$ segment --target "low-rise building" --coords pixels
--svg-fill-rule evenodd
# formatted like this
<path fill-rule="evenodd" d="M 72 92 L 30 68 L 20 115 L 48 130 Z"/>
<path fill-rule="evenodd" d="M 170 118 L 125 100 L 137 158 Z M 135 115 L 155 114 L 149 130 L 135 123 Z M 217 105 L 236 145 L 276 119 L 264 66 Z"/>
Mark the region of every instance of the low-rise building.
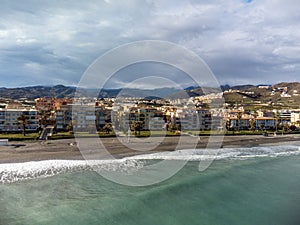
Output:
<path fill-rule="evenodd" d="M 239 119 L 236 117 L 231 117 L 227 118 L 227 125 L 228 123 L 227 127 L 230 129 L 249 130 L 250 126 L 250 119 L 252 118 L 248 117 L 243 117 Z"/>
<path fill-rule="evenodd" d="M 227 123 L 229 128 L 232 129 L 249 130 L 251 127 L 251 120 L 254 120 L 255 122 L 255 128 L 256 130 L 260 130 L 262 129 L 267 130 L 274 129 L 276 126 L 276 118 L 270 117 L 258 117 L 256 118 L 249 116 L 244 115 L 243 117 L 239 119 L 236 117 L 231 117 L 227 118 Z"/>
<path fill-rule="evenodd" d="M 259 117 L 255 119 L 256 123 L 256 129 L 263 129 L 267 130 L 274 129 L 276 126 L 276 118 L 270 117 Z"/>

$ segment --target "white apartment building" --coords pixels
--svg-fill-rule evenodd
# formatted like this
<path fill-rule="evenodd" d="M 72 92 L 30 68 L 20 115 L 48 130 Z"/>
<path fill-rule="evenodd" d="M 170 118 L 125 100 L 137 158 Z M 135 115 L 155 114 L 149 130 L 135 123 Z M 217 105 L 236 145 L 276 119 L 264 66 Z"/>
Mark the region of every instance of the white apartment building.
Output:
<path fill-rule="evenodd" d="M 197 110 L 193 108 L 189 109 L 183 108 L 179 109 L 177 109 L 175 116 L 176 116 L 177 122 L 181 124 L 181 129 L 184 130 L 199 130 L 200 128 L 200 124 L 202 121 L 200 122 L 201 119 L 199 115 Z"/>
<path fill-rule="evenodd" d="M 138 108 L 138 114 L 139 118 L 138 120 L 143 122 L 144 126 L 143 129 L 150 130 L 161 130 L 163 127 L 165 123 L 163 119 L 163 116 L 161 112 L 154 108 Z"/>
<path fill-rule="evenodd" d="M 160 130 L 165 129 L 166 125 L 166 124 L 163 118 L 161 117 L 153 117 L 155 118 L 151 118 L 149 121 L 149 130 L 153 130 L 152 131 L 156 130 Z"/>
<path fill-rule="evenodd" d="M 103 127 L 107 122 L 111 122 L 111 110 L 102 107 L 91 105 L 82 105 L 71 104 L 67 105 L 63 105 L 58 108 L 55 113 L 56 121 L 56 130 L 69 130 L 74 128 L 78 131 L 85 131 L 93 129 L 97 129 L 98 130 Z"/>
<path fill-rule="evenodd" d="M 279 115 L 281 121 L 285 123 L 287 123 L 291 122 L 291 112 L 287 110 L 283 110 L 285 111 L 281 111 Z"/>
<path fill-rule="evenodd" d="M 57 109 L 55 113 L 56 125 L 56 129 L 59 130 L 67 130 L 71 128 L 72 124 L 72 105 L 63 105 L 58 109 Z"/>
<path fill-rule="evenodd" d="M 292 112 L 291 115 L 291 124 L 299 125 L 298 122 L 299 120 L 300 122 L 300 112 Z"/>
<path fill-rule="evenodd" d="M 176 119 L 176 123 L 181 124 L 181 128 L 184 130 L 197 130 L 201 129 L 202 130 L 206 130 L 211 129 L 212 123 L 212 116 L 210 111 L 205 109 L 189 108 L 177 108 L 176 113 L 172 116 L 176 117 L 172 120 Z"/>
<path fill-rule="evenodd" d="M 28 118 L 28 121 L 26 127 L 26 131 L 36 131 L 38 128 L 38 114 L 37 110 L 33 109 L 11 109 L 3 108 L 5 109 L 0 109 L 0 132 L 22 132 L 23 128 L 22 125 L 18 122 L 18 118 L 23 114 Z"/>

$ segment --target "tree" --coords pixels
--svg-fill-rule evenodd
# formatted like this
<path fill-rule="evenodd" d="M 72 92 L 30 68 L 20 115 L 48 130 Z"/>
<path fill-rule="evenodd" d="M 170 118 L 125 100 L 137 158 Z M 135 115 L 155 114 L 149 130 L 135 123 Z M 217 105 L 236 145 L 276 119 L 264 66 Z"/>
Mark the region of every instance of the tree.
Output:
<path fill-rule="evenodd" d="M 284 132 L 288 132 L 289 130 L 289 125 L 286 121 L 283 125 L 282 135 Z"/>
<path fill-rule="evenodd" d="M 295 123 L 298 128 L 300 127 L 300 120 L 297 120 Z"/>
<path fill-rule="evenodd" d="M 228 131 L 232 130 L 234 134 L 234 129 L 230 129 L 232 128 L 231 124 L 231 120 L 229 120 L 231 119 L 227 120 L 226 125 L 226 130 Z"/>
<path fill-rule="evenodd" d="M 171 123 L 170 125 L 169 123 L 168 130 L 171 132 L 175 132 L 177 128 L 177 126 L 175 124 Z"/>
<path fill-rule="evenodd" d="M 240 112 L 237 112 L 238 128 L 238 131 L 240 131 L 240 123 L 242 116 L 242 112 L 238 111 Z"/>
<path fill-rule="evenodd" d="M 275 132 L 277 132 L 278 128 L 279 121 L 278 123 L 278 121 L 280 117 L 278 113 L 277 112 L 273 112 L 273 118 L 275 118 Z"/>
<path fill-rule="evenodd" d="M 228 120 L 224 118 L 223 117 L 222 122 L 221 126 L 222 126 L 224 130 L 228 131 L 230 129 L 230 125 Z"/>
<path fill-rule="evenodd" d="M 256 129 L 256 122 L 258 115 L 259 114 L 255 111 L 254 110 L 253 117 L 250 121 L 250 129 L 254 132 Z"/>
<path fill-rule="evenodd" d="M 256 128 L 256 119 L 254 118 L 253 117 L 250 121 L 250 130 L 254 132 L 255 132 Z"/>
<path fill-rule="evenodd" d="M 66 127 L 67 130 L 71 132 L 73 132 L 73 120 L 70 120 Z"/>
<path fill-rule="evenodd" d="M 260 124 L 259 127 L 259 129 L 263 132 L 265 127 L 264 124 Z"/>
<path fill-rule="evenodd" d="M 49 125 L 49 120 L 51 115 L 51 111 L 49 110 L 40 110 L 39 113 L 39 123 L 42 127 L 43 126 Z"/>
<path fill-rule="evenodd" d="M 22 125 L 23 135 L 26 136 L 26 125 L 29 124 L 29 118 L 30 117 L 26 116 L 23 112 L 19 118 L 18 116 L 18 124 Z"/>
<path fill-rule="evenodd" d="M 254 111 L 253 116 L 255 120 L 258 116 L 258 115 L 257 111 Z"/>
<path fill-rule="evenodd" d="M 112 131 L 113 127 L 111 122 L 108 122 L 108 124 L 107 122 L 103 128 L 106 132 L 108 134 Z"/>
<path fill-rule="evenodd" d="M 298 130 L 297 129 L 296 125 L 293 124 L 288 128 L 292 131 Z"/>
<path fill-rule="evenodd" d="M 140 132 L 142 128 L 143 123 L 142 125 L 142 121 L 134 121 L 131 125 L 131 130 L 133 130 L 135 135 L 137 135 L 137 131 L 138 133 L 139 136 L 140 134 Z"/>
<path fill-rule="evenodd" d="M 181 131 L 182 127 L 181 124 L 178 124 L 176 128 L 177 131 Z"/>

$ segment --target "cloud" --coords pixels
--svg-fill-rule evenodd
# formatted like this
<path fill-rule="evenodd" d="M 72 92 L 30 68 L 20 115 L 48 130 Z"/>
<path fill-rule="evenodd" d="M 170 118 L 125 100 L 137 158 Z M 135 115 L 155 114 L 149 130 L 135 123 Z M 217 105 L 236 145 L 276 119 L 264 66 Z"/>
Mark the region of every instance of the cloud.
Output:
<path fill-rule="evenodd" d="M 3 0 L 0 10 L 0 73 L 2 86 L 20 86 L 40 84 L 49 85 L 61 83 L 67 85 L 78 83 L 83 73 L 96 58 L 113 48 L 125 43 L 147 39 L 170 41 L 183 46 L 193 51 L 205 60 L 221 83 L 275 83 L 283 80 L 292 81 L 299 81 L 299 45 L 300 33 L 299 16 L 300 7 L 296 0 L 289 0 L 285 1 L 275 0 L 248 1 L 244 0 L 212 0 L 208 1 L 184 0 L 172 0 L 158 1 L 150 0 L 104 1 L 89 0 L 85 1 L 57 0 L 50 1 L 20 0 L 13 1 Z M 175 73 L 172 79 L 179 82 Z M 188 84 L 188 80 L 181 82 Z"/>
<path fill-rule="evenodd" d="M 183 71 L 170 65 L 165 64 L 156 62 L 142 62 L 129 65 L 116 72 L 106 83 L 105 88 L 117 87 L 119 88 L 129 86 L 131 87 L 135 85 L 141 88 L 151 88 L 155 87 L 159 88 L 165 86 L 170 87 L 174 86 L 184 88 L 190 86 L 198 86 L 198 84 L 187 74 Z"/>

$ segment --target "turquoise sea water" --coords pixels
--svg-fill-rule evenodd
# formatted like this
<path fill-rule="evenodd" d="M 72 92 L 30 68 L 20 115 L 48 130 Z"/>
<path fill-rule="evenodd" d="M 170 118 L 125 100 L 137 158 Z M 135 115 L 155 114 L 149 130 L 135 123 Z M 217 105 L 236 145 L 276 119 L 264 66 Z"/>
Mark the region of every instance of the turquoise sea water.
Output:
<path fill-rule="evenodd" d="M 0 225 L 33 224 L 58 224 L 62 225 L 67 224 L 105 224 L 147 225 L 166 224 L 175 225 L 179 224 L 224 225 L 300 225 L 300 155 L 288 156 L 250 158 L 246 160 L 239 160 L 225 159 L 214 161 L 210 167 L 204 172 L 198 172 L 198 162 L 189 162 L 180 172 L 170 179 L 159 184 L 145 187 L 129 187 L 116 184 L 103 178 L 93 171 L 81 171 L 64 173 L 52 177 L 35 179 L 0 185 Z"/>

